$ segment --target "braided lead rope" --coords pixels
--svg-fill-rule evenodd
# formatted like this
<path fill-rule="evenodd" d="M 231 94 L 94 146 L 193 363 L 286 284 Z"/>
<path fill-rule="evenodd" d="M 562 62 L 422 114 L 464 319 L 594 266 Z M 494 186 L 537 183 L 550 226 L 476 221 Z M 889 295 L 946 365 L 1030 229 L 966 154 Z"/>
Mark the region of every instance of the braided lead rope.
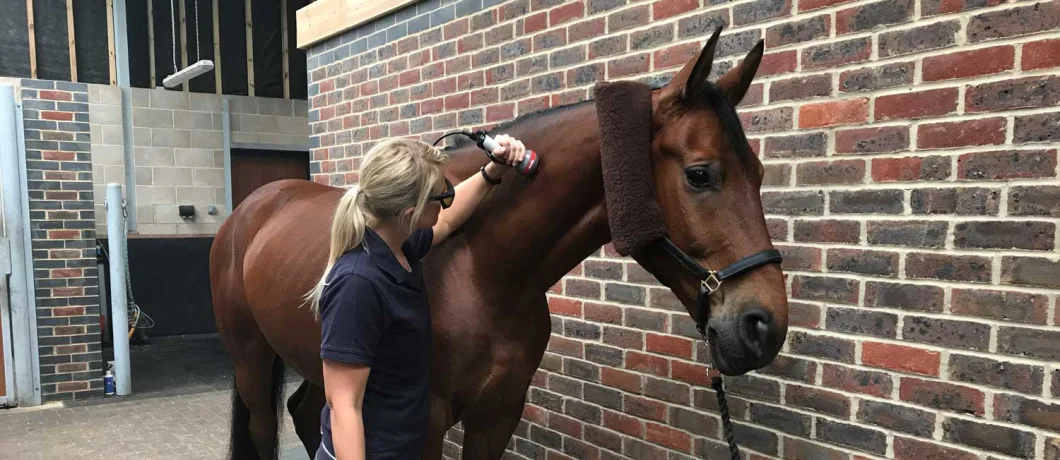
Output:
<path fill-rule="evenodd" d="M 738 446 L 737 446 L 733 432 L 733 428 L 725 395 L 721 376 L 716 376 L 711 378 L 711 386 L 716 392 L 723 428 L 725 438 L 728 444 L 731 456 L 731 460 L 740 460 L 740 455 Z"/>

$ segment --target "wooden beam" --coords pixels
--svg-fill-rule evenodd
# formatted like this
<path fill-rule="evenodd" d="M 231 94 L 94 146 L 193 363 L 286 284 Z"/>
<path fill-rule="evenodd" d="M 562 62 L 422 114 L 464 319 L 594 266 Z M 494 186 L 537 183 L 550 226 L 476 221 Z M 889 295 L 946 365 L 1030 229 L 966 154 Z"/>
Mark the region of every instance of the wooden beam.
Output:
<path fill-rule="evenodd" d="M 110 85 L 117 85 L 117 73 L 116 62 L 115 41 L 114 18 L 114 7 L 113 0 L 107 0 L 107 17 L 108 39 L 109 75 L 110 73 Z"/>
<path fill-rule="evenodd" d="M 388 1 L 370 0 L 317 0 L 298 10 L 297 15 L 297 47 L 304 50 L 311 45 L 335 36 L 377 18 L 415 3 L 421 0 L 392 0 Z"/>
<path fill-rule="evenodd" d="M 246 43 L 247 49 L 247 68 L 248 96 L 255 96 L 254 61 L 254 55 L 252 17 L 252 0 L 245 0 Z"/>
<path fill-rule="evenodd" d="M 148 36 L 148 40 L 150 80 L 150 88 L 154 89 L 156 86 L 156 59 L 154 45 L 155 45 L 153 15 L 153 0 L 147 0 L 147 14 Z"/>
<path fill-rule="evenodd" d="M 179 15 L 180 39 L 181 45 L 180 49 L 181 57 L 181 69 L 188 68 L 187 33 L 186 26 L 187 22 L 185 6 L 185 0 L 179 0 L 177 8 L 179 8 Z M 190 81 L 183 83 L 183 91 L 188 93 L 190 85 Z"/>
<path fill-rule="evenodd" d="M 219 0 L 212 0 L 213 39 L 214 55 L 214 69 L 216 94 L 222 94 L 221 55 L 219 28 L 219 8 L 218 4 Z"/>
<path fill-rule="evenodd" d="M 37 69 L 35 47 L 35 32 L 34 17 L 33 0 L 26 0 L 27 17 L 29 45 L 29 51 L 31 76 L 32 80 L 37 78 Z"/>
<path fill-rule="evenodd" d="M 76 57 L 75 36 L 73 6 L 73 0 L 66 0 L 67 23 L 68 27 L 68 45 L 70 66 L 71 80 L 73 82 L 77 82 L 77 72 Z"/>
<path fill-rule="evenodd" d="M 289 51 L 288 46 L 288 35 L 287 0 L 281 0 L 281 29 L 282 51 L 283 94 L 285 99 L 290 99 Z"/>

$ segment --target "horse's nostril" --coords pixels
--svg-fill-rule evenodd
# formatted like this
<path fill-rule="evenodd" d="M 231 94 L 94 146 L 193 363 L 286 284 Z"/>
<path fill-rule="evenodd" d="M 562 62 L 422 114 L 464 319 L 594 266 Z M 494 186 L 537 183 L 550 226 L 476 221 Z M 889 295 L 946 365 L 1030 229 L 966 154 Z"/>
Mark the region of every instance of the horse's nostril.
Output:
<path fill-rule="evenodd" d="M 771 340 L 771 334 L 773 325 L 771 315 L 766 311 L 759 309 L 752 309 L 741 315 L 741 338 L 744 343 L 745 348 L 754 353 L 755 357 L 761 357 Z"/>

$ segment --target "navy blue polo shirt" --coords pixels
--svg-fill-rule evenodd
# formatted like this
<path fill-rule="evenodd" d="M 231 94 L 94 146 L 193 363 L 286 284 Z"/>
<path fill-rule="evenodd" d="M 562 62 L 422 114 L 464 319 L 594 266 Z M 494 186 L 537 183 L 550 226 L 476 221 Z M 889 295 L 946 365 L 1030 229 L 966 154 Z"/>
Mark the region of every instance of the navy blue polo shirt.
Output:
<path fill-rule="evenodd" d="M 433 237 L 433 228 L 415 231 L 401 247 L 411 267 L 411 273 L 402 267 L 384 241 L 372 229 L 367 229 L 363 244 L 343 254 L 333 267 L 321 297 L 320 310 L 321 336 L 321 358 L 370 367 L 362 409 L 367 459 L 421 459 L 424 450 L 429 421 L 429 386 L 431 347 L 430 308 L 424 285 L 421 259 L 430 249 Z M 330 408 L 326 404 L 321 415 L 322 447 L 334 456 L 330 420 Z"/>

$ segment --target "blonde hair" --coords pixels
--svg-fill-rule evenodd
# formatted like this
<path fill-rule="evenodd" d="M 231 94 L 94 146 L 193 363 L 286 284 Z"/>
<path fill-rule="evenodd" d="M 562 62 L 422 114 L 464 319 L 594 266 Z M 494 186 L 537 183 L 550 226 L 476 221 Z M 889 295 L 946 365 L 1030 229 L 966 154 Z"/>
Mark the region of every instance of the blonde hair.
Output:
<path fill-rule="evenodd" d="M 447 157 L 436 148 L 422 141 L 406 139 L 391 139 L 379 143 L 368 151 L 361 168 L 359 184 L 348 190 L 339 201 L 332 224 L 328 262 L 323 274 L 313 289 L 305 295 L 315 317 L 319 318 L 319 302 L 328 277 L 337 260 L 346 252 L 360 245 L 363 241 L 366 228 L 398 215 L 408 207 L 415 208 L 407 224 L 411 233 L 414 229 L 434 188 L 444 178 L 441 166 Z"/>

